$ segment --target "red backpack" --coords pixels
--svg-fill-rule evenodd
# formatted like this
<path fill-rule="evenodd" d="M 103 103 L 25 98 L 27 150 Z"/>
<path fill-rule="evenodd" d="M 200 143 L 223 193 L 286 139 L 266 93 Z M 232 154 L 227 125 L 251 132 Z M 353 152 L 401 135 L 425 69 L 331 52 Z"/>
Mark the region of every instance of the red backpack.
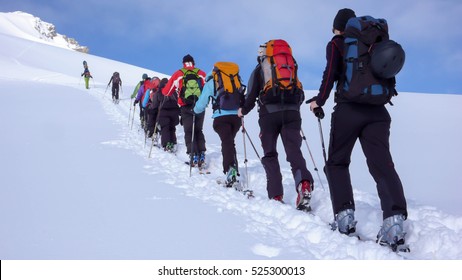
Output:
<path fill-rule="evenodd" d="M 265 84 L 260 99 L 264 104 L 272 104 L 277 103 L 286 104 L 301 104 L 304 98 L 303 88 L 301 83 L 298 78 L 297 74 L 298 66 L 292 54 L 292 50 L 290 46 L 286 41 L 279 39 L 275 40 L 271 40 L 261 46 L 263 52 L 260 60 L 260 64 L 262 69 L 264 81 Z"/>

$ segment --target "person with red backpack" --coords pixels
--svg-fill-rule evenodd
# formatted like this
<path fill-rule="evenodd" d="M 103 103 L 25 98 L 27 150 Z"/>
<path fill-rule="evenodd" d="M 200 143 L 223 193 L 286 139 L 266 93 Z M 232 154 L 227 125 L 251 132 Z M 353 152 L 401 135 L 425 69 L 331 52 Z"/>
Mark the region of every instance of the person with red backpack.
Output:
<path fill-rule="evenodd" d="M 377 236 L 377 242 L 383 245 L 388 245 L 394 250 L 406 250 L 403 224 L 407 217 L 407 207 L 402 184 L 394 166 L 391 154 L 389 141 L 391 118 L 384 104 L 372 104 L 360 103 L 356 100 L 349 99 L 345 93 L 346 89 L 346 68 L 345 63 L 360 64 L 354 59 L 344 60 L 344 54 L 348 55 L 352 52 L 345 52 L 352 45 L 345 35 L 349 31 L 348 26 L 352 23 L 353 30 L 357 35 L 358 22 L 371 17 L 363 17 L 357 18 L 353 10 L 345 8 L 338 11 L 333 23 L 333 37 L 328 43 L 326 49 L 326 56 L 327 60 L 319 92 L 316 96 L 307 101 L 319 122 L 325 116 L 322 107 L 328 98 L 336 81 L 335 99 L 336 105 L 332 114 L 329 146 L 325 169 L 326 176 L 329 183 L 334 219 L 332 229 L 346 235 L 355 234 L 356 229 L 355 210 L 355 203 L 349 169 L 352 151 L 358 138 L 365 156 L 370 173 L 375 180 L 383 214 L 383 224 Z M 367 79 L 365 73 L 368 65 L 361 65 L 362 78 L 354 83 L 366 83 Z M 365 97 L 365 92 L 350 92 Z M 352 82 L 348 84 L 350 91 L 354 91 Z M 358 49 L 359 44 L 355 43 L 353 48 Z M 373 29 L 377 28 L 374 22 Z"/>
<path fill-rule="evenodd" d="M 259 115 L 260 137 L 264 154 L 261 160 L 266 172 L 268 198 L 282 202 L 284 193 L 277 149 L 278 136 L 281 136 L 286 154 L 287 161 L 290 163 L 297 193 L 296 206 L 298 210 L 311 211 L 310 201 L 314 183 L 312 175 L 307 169 L 305 160 L 301 151 L 302 140 L 301 133 L 301 127 L 302 121 L 300 113 L 300 107 L 304 98 L 303 90 L 296 76 L 297 66 L 292 56 L 292 52 L 289 45 L 283 40 L 272 40 L 259 47 L 258 59 L 259 63 L 250 75 L 245 102 L 238 111 L 238 116 L 242 117 L 250 112 L 258 101 L 259 107 Z M 283 64 L 287 71 L 280 69 L 268 68 Z M 279 73 L 275 78 L 274 73 Z"/>
<path fill-rule="evenodd" d="M 205 82 L 206 73 L 195 66 L 194 58 L 189 54 L 183 57 L 183 67 L 175 72 L 170 78 L 161 93 L 166 96 L 170 96 L 176 93 L 178 96 L 178 104 L 180 107 L 181 123 L 184 129 L 184 136 L 187 153 L 190 157 L 190 162 L 191 166 L 197 166 L 201 167 L 205 162 L 205 154 L 206 148 L 205 141 L 205 137 L 203 133 L 203 127 L 205 112 L 198 114 L 194 114 L 193 109 L 197 100 L 200 95 Z"/>
<path fill-rule="evenodd" d="M 145 125 L 144 130 L 147 138 L 152 138 L 154 130 L 154 126 L 156 122 L 156 111 L 153 106 L 153 96 L 159 89 L 160 83 L 160 79 L 157 77 L 152 77 L 150 85 L 150 89 L 146 91 L 144 96 L 140 102 L 141 106 L 144 110 L 145 114 L 144 113 Z"/>

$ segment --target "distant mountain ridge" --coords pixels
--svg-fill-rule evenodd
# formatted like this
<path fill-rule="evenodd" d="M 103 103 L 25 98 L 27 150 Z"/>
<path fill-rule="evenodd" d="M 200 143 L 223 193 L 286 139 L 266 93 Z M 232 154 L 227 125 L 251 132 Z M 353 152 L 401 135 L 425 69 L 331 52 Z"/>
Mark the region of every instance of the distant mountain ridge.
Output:
<path fill-rule="evenodd" d="M 48 23 L 33 15 L 19 11 L 8 13 L 0 13 L 0 32 L 28 39 L 35 38 L 43 42 L 60 47 L 66 48 L 84 53 L 89 53 L 89 48 L 85 46 L 81 46 L 76 39 L 58 33 L 54 24 Z"/>

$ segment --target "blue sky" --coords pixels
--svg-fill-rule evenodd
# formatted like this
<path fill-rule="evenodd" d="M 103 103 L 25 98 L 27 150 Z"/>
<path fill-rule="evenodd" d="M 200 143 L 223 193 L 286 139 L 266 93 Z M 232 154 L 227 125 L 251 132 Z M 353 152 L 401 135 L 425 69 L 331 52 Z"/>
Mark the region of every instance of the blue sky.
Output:
<path fill-rule="evenodd" d="M 55 25 L 58 33 L 74 38 L 82 45 L 89 47 L 91 54 L 128 63 L 170 75 L 181 66 L 182 57 L 189 52 L 194 58 L 198 67 L 208 72 L 216 61 L 234 61 L 240 65 L 242 78 L 246 82 L 255 65 L 258 46 L 270 39 L 281 38 L 289 42 L 299 65 L 299 75 L 306 89 L 318 90 L 325 64 L 325 45 L 332 36 L 331 30 L 333 19 L 339 8 L 350 7 L 359 15 L 369 15 L 388 19 L 391 38 L 399 42 L 406 50 L 406 64 L 397 77 L 397 91 L 432 93 L 453 93 L 462 94 L 462 46 L 462 30 L 459 26 L 462 13 L 462 0 L 399 0 L 377 1 L 360 0 L 356 1 L 274 0 L 204 0 L 195 2 L 184 0 L 157 1 L 153 0 L 82 0 L 78 1 L 58 0 L 0 0 L 0 12 L 24 11 Z"/>

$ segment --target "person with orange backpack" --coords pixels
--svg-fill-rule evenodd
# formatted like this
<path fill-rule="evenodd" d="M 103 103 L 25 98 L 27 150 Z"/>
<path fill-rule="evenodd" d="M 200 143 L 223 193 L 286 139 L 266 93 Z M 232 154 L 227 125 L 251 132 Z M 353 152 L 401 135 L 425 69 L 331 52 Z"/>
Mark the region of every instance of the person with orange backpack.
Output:
<path fill-rule="evenodd" d="M 203 133 L 203 127 L 205 112 L 198 114 L 194 114 L 193 109 L 196 102 L 202 91 L 205 81 L 206 73 L 195 66 L 194 58 L 189 54 L 183 57 L 183 67 L 175 72 L 170 78 L 161 93 L 166 96 L 171 96 L 176 92 L 178 96 L 178 104 L 180 107 L 181 123 L 184 129 L 184 136 L 187 153 L 190 157 L 190 165 L 201 167 L 205 162 L 205 154 L 206 148 L 205 141 L 205 137 Z"/>
<path fill-rule="evenodd" d="M 278 138 L 280 135 L 286 154 L 287 161 L 290 163 L 297 193 L 296 208 L 303 211 L 311 211 L 310 201 L 314 185 L 312 174 L 308 170 L 301 149 L 302 142 L 301 131 L 302 121 L 300 111 L 300 107 L 304 99 L 304 94 L 302 86 L 297 76 L 298 67 L 292 55 L 292 51 L 286 40 L 271 40 L 260 46 L 258 53 L 258 62 L 249 79 L 245 102 L 238 111 L 238 116 L 242 117 L 250 112 L 258 101 L 259 107 L 259 115 L 260 137 L 264 154 L 261 160 L 266 173 L 268 198 L 283 202 L 284 191 L 282 181 L 282 177 L 278 157 L 277 146 Z"/>

